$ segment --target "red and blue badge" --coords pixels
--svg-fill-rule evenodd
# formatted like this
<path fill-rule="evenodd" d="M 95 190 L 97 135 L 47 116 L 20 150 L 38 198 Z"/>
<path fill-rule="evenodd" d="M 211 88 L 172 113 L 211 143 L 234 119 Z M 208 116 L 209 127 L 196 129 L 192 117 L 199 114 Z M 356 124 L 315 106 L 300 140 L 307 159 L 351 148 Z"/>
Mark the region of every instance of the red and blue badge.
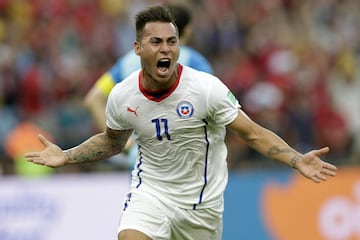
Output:
<path fill-rule="evenodd" d="M 186 101 L 181 101 L 177 106 L 177 113 L 180 118 L 185 118 L 183 119 L 189 118 L 193 115 L 194 109 L 193 105 L 190 102 Z"/>

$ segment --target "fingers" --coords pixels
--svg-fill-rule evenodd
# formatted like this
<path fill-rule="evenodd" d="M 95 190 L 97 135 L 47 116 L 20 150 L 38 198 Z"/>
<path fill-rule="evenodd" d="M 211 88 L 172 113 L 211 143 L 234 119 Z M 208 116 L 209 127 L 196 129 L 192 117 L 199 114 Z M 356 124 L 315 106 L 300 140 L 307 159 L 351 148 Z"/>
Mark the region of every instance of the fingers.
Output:
<path fill-rule="evenodd" d="M 336 171 L 335 173 L 336 167 L 330 164 L 325 164 L 320 171 L 313 174 L 309 178 L 316 183 L 321 183 L 319 182 L 325 181 L 327 180 L 326 176 L 330 176 L 332 177 L 336 175 Z"/>
<path fill-rule="evenodd" d="M 330 148 L 329 150 L 329 147 L 325 147 L 323 148 L 322 148 L 318 150 L 314 150 L 314 152 L 316 156 L 320 156 L 329 152 Z"/>
<path fill-rule="evenodd" d="M 40 155 L 40 152 L 28 152 L 30 153 L 25 153 L 24 156 L 28 162 L 31 162 L 37 164 L 43 165 L 44 163 L 44 162 Z"/>
<path fill-rule="evenodd" d="M 333 165 L 329 163 L 323 162 L 321 163 L 323 163 L 320 171 L 320 175 L 316 175 L 317 178 L 321 180 L 324 178 L 320 177 L 324 175 L 323 174 L 330 176 L 335 176 L 336 174 L 336 170 L 337 170 L 336 166 Z M 315 155 L 319 157 L 320 155 L 325 154 L 329 152 L 329 147 L 325 147 L 318 150 L 315 150 Z"/>
<path fill-rule="evenodd" d="M 46 161 L 39 156 L 31 156 L 27 158 L 27 161 L 35 164 L 40 165 L 51 167 L 54 167 L 52 166 Z"/>
<path fill-rule="evenodd" d="M 324 174 L 330 176 L 336 176 L 336 173 L 337 167 L 329 163 L 323 162 L 322 166 L 320 170 L 320 174 Z"/>
<path fill-rule="evenodd" d="M 322 174 L 320 173 L 315 175 L 316 177 L 317 178 L 322 181 L 326 181 L 328 179 Z"/>
<path fill-rule="evenodd" d="M 319 183 L 323 181 L 326 181 L 327 179 L 323 174 L 319 173 L 315 174 L 311 177 L 309 178 L 316 183 Z"/>
<path fill-rule="evenodd" d="M 314 177 L 309 178 L 316 183 L 320 183 L 322 181 L 316 176 L 312 176 Z"/>
<path fill-rule="evenodd" d="M 27 161 L 30 162 L 38 164 L 42 164 L 42 162 L 40 161 L 42 161 L 39 153 L 28 153 L 23 156 L 25 156 Z"/>
<path fill-rule="evenodd" d="M 333 171 L 327 169 L 323 169 L 322 168 L 321 173 L 329 176 L 336 176 L 336 173 Z"/>
<path fill-rule="evenodd" d="M 39 157 L 40 155 L 40 153 L 38 152 L 32 152 L 28 153 L 25 153 L 24 155 L 25 157 L 31 159 L 29 158 Z"/>
<path fill-rule="evenodd" d="M 327 180 L 327 176 L 328 176 L 332 177 L 337 175 L 336 174 L 337 167 L 329 163 L 325 162 L 321 160 L 320 156 L 329 152 L 329 147 L 325 147 L 317 150 L 313 150 L 307 154 L 305 155 L 308 156 L 303 158 L 300 160 L 304 160 L 298 165 L 302 168 L 299 169 L 304 176 L 312 180 L 313 182 L 318 183 L 322 182 Z"/>
<path fill-rule="evenodd" d="M 39 134 L 38 137 L 39 139 L 46 147 L 51 145 L 51 142 L 46 139 L 42 134 Z"/>
<path fill-rule="evenodd" d="M 336 174 L 336 172 L 335 172 L 337 169 L 334 165 L 326 163 L 325 163 L 320 171 L 320 173 L 325 174 L 329 176 L 335 176 Z"/>
<path fill-rule="evenodd" d="M 24 156 L 27 160 L 28 161 L 33 162 L 37 160 L 35 159 L 40 159 L 40 153 L 38 152 L 31 152 L 29 153 L 25 153 Z"/>
<path fill-rule="evenodd" d="M 325 163 L 323 167 L 324 169 L 333 170 L 331 171 L 336 171 L 337 169 L 337 167 L 331 164 L 327 163 Z"/>

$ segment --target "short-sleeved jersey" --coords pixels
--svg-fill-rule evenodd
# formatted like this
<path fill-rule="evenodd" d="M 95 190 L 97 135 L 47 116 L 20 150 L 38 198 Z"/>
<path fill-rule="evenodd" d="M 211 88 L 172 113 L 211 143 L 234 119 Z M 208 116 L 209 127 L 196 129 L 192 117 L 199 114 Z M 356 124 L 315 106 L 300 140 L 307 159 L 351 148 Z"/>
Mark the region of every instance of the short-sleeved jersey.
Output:
<path fill-rule="evenodd" d="M 136 55 L 133 50 L 131 50 L 117 61 L 115 65 L 108 71 L 102 75 L 98 81 L 97 80 L 96 85 L 107 97 L 115 84 L 120 82 L 132 73 L 137 70 L 141 68 L 140 60 L 139 56 Z M 211 66 L 204 56 L 194 49 L 188 46 L 180 45 L 180 54 L 178 62 L 184 65 L 189 66 L 200 71 L 203 71 L 212 74 L 213 70 Z"/>
<path fill-rule="evenodd" d="M 131 187 L 132 191 L 145 191 L 153 194 L 165 201 L 170 201 L 180 207 L 189 209 L 210 207 L 223 200 L 223 194 L 227 181 L 228 173 L 226 161 L 227 151 L 224 141 L 226 131 L 225 127 L 235 119 L 238 113 L 239 103 L 225 85 L 215 76 L 179 64 L 177 82 L 167 93 L 157 98 L 146 93 L 142 86 L 142 74 L 140 70 L 132 74 L 123 81 L 115 86 L 110 94 L 106 108 L 107 126 L 114 130 L 134 129 L 138 151 L 135 168 L 132 172 L 132 180 Z"/>

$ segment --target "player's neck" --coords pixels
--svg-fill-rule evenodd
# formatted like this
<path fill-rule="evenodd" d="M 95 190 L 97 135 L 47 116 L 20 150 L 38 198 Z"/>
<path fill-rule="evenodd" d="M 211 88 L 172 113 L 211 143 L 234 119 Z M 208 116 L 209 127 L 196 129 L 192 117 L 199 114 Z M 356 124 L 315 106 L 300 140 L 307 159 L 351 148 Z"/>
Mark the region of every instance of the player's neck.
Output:
<path fill-rule="evenodd" d="M 166 81 L 162 81 L 158 80 L 143 70 L 142 75 L 142 82 L 141 80 L 142 87 L 147 93 L 152 94 L 152 93 L 157 94 L 164 92 L 166 92 L 173 87 L 176 83 L 178 79 L 179 75 L 179 65 L 177 65 L 176 70 L 172 73 L 170 78 Z"/>

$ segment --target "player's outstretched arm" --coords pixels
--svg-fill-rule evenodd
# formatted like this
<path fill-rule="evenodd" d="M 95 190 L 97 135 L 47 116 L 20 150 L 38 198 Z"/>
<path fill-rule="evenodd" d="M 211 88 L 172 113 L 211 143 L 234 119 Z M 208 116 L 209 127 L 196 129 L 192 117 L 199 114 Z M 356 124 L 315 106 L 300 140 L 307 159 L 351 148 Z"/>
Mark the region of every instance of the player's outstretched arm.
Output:
<path fill-rule="evenodd" d="M 247 143 L 250 147 L 269 158 L 286 164 L 298 170 L 305 177 L 317 183 L 325 181 L 327 176 L 336 176 L 336 167 L 329 163 L 324 162 L 320 157 L 328 152 L 330 148 L 326 147 L 318 150 L 313 150 L 305 154 L 301 154 L 291 147 L 281 138 L 271 131 L 260 126 L 254 122 L 243 112 L 241 110 L 237 117 L 228 127 L 240 135 Z"/>
<path fill-rule="evenodd" d="M 39 140 L 44 144 L 45 148 L 43 151 L 26 153 L 25 156 L 28 161 L 37 164 L 52 167 L 59 167 L 65 165 L 82 163 L 105 159 L 121 152 L 132 132 L 132 130 L 126 130 L 120 131 L 107 128 L 105 132 L 95 135 L 79 145 L 73 148 L 67 150 L 63 150 L 58 146 L 49 141 L 43 136 L 39 134 Z"/>

